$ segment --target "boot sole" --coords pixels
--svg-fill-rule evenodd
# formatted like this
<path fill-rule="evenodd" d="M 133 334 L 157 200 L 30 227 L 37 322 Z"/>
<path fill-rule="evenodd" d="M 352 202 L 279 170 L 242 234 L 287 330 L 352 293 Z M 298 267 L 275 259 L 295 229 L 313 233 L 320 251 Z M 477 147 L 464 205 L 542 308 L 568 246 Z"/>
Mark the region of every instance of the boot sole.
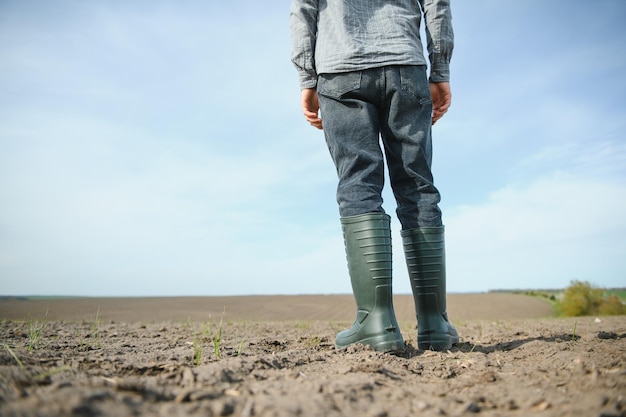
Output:
<path fill-rule="evenodd" d="M 426 350 L 443 351 L 448 350 L 454 345 L 459 344 L 459 338 L 448 335 L 429 335 L 429 338 L 418 338 L 418 350 Z"/>
<path fill-rule="evenodd" d="M 376 336 L 368 338 L 355 341 L 345 345 L 334 344 L 337 350 L 343 350 L 347 349 L 350 345 L 361 344 L 371 346 L 374 350 L 385 353 L 396 353 L 405 351 L 405 346 L 403 338 L 395 338 L 392 340 L 388 340 L 383 336 Z"/>

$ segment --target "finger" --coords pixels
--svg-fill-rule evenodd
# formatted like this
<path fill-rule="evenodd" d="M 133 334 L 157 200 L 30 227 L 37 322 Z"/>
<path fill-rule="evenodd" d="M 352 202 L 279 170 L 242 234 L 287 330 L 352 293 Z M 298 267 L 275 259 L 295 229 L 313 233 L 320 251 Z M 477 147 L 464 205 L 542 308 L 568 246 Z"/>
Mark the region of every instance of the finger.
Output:
<path fill-rule="evenodd" d="M 322 120 L 318 118 L 319 119 L 309 120 L 310 125 L 317 128 L 318 129 L 322 129 Z"/>
<path fill-rule="evenodd" d="M 438 112 L 444 113 L 447 112 L 450 106 L 450 104 L 448 101 L 447 103 L 443 103 L 439 106 L 436 109 L 437 113 Z"/>
<path fill-rule="evenodd" d="M 432 115 L 433 121 L 437 121 L 438 120 L 442 117 L 445 112 L 439 111 L 440 110 L 435 110 Z"/>
<path fill-rule="evenodd" d="M 316 113 L 311 116 L 312 117 L 307 117 L 306 120 L 313 126 L 318 127 L 316 128 L 321 128 L 322 123 L 322 119 L 319 117 L 317 113 Z"/>
<path fill-rule="evenodd" d="M 317 128 L 320 129 L 322 128 L 322 119 L 318 117 L 317 113 L 308 113 L 310 114 L 305 114 L 305 119 L 308 123 Z"/>
<path fill-rule="evenodd" d="M 432 117 L 432 124 L 434 125 L 437 121 L 443 117 L 446 112 L 447 111 L 434 111 Z"/>

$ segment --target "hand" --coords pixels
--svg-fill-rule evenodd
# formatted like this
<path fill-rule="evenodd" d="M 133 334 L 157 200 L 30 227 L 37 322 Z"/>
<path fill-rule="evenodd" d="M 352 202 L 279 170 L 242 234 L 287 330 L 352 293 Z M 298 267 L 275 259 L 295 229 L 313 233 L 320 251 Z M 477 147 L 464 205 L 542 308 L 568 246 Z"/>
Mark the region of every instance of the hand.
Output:
<path fill-rule="evenodd" d="M 434 125 L 448 110 L 450 106 L 451 102 L 451 91 L 449 82 L 441 82 L 437 83 L 430 83 L 430 87 L 431 97 L 433 105 L 432 124 Z"/>
<path fill-rule="evenodd" d="M 319 112 L 319 105 L 318 96 L 315 88 L 307 88 L 302 90 L 301 95 L 301 106 L 306 120 L 313 126 L 319 129 L 322 129 L 322 119 L 318 116 Z"/>

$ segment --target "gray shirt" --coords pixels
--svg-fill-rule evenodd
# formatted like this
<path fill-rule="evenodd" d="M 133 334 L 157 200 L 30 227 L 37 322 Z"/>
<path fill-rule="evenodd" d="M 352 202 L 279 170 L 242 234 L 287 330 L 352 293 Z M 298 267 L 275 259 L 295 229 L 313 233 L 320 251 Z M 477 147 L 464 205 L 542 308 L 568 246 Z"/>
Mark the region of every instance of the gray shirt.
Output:
<path fill-rule="evenodd" d="M 301 88 L 316 88 L 318 74 L 348 72 L 390 65 L 426 65 L 420 33 L 422 13 L 426 24 L 427 46 L 431 66 L 430 82 L 449 82 L 449 65 L 453 49 L 454 37 L 451 23 L 450 0 L 292 0 L 290 15 L 290 28 L 293 46 L 291 59 L 298 71 Z"/>

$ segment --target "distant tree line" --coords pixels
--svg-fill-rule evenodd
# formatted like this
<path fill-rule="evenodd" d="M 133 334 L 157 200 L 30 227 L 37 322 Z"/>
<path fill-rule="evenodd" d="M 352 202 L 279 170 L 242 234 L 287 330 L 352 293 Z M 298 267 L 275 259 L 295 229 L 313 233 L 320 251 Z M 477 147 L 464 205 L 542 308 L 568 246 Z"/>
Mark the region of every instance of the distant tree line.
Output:
<path fill-rule="evenodd" d="M 545 299 L 553 305 L 558 315 L 568 317 L 596 315 L 626 315 L 626 288 L 618 288 L 602 289 L 595 286 L 586 281 L 573 280 L 567 289 L 504 290 L 504 289 L 490 290 L 490 292 L 505 292 L 526 295 Z"/>

